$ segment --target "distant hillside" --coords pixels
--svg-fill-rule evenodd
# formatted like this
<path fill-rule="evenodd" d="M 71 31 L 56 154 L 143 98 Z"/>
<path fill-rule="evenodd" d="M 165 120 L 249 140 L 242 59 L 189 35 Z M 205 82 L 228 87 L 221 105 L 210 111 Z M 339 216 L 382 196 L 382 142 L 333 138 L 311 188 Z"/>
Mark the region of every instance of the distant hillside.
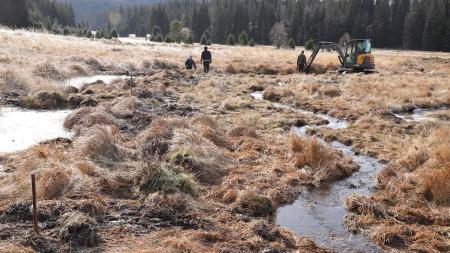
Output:
<path fill-rule="evenodd" d="M 86 21 L 92 26 L 102 25 L 106 23 L 106 19 L 107 15 L 103 15 L 112 10 L 118 9 L 121 6 L 145 5 L 150 5 L 156 3 L 165 2 L 168 0 L 55 0 L 61 2 L 67 2 L 72 4 L 75 14 L 76 22 L 81 22 Z"/>

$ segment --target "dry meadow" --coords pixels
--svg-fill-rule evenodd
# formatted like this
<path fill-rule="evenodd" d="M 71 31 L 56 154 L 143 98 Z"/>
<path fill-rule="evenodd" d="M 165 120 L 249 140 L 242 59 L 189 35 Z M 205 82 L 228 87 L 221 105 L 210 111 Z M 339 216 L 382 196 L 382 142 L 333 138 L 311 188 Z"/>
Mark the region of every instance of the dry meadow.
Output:
<path fill-rule="evenodd" d="M 64 127 L 73 131 L 73 137 L 44 141 L 22 151 L 0 154 L 0 165 L 4 172 L 0 174 L 0 247 L 7 252 L 57 251 L 156 252 L 329 252 L 333 250 L 318 245 L 311 239 L 274 224 L 277 207 L 291 203 L 304 191 L 310 191 L 352 175 L 359 169 L 352 159 L 330 145 L 333 140 L 352 147 L 355 152 L 377 158 L 385 166 L 377 176 L 377 186 L 371 196 L 350 195 L 345 204 L 348 211 L 344 222 L 350 231 L 362 234 L 387 251 L 449 252 L 450 248 L 450 53 L 374 50 L 377 72 L 336 74 L 338 60 L 336 54 L 323 52 L 318 56 L 313 75 L 296 74 L 295 62 L 299 50 L 277 49 L 267 46 L 248 47 L 212 45 L 213 62 L 210 74 L 202 74 L 199 58 L 203 46 L 146 42 L 142 40 L 95 40 L 74 38 L 21 30 L 14 31 L 1 28 L 0 33 L 0 105 L 13 105 L 33 109 L 74 109 L 64 122 Z M 122 75 L 127 71 L 136 74 L 132 92 L 128 81 L 118 79 L 109 84 L 99 81 L 76 88 L 64 86 L 64 80 L 74 77 L 102 74 Z M 318 128 L 308 132 L 308 136 L 298 136 L 291 132 L 291 127 L 307 125 L 327 125 L 315 114 L 301 113 L 288 108 L 295 108 L 328 115 L 348 121 L 346 129 Z M 41 233 L 32 233 L 29 176 L 36 173 Z M 432 109 L 425 120 L 416 121 L 396 116 L 411 113 L 415 108 Z M 184 70 L 184 60 L 192 54 L 198 65 L 196 71 Z M 250 94 L 255 91 L 263 92 L 264 100 L 255 100 Z M 290 107 L 277 107 L 272 103 L 278 103 Z"/>

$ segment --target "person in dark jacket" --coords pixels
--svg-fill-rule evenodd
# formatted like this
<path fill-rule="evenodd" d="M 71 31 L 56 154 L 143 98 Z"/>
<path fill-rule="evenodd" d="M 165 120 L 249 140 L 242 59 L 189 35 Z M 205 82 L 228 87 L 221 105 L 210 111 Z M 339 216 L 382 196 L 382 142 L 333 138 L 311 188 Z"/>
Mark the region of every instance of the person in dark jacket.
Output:
<path fill-rule="evenodd" d="M 196 71 L 196 66 L 195 62 L 192 57 L 193 56 L 189 56 L 189 58 L 187 59 L 185 63 L 186 69 L 191 70 L 193 67 Z"/>
<path fill-rule="evenodd" d="M 304 52 L 303 50 L 299 56 L 298 55 L 297 63 L 298 71 L 300 72 L 304 72 L 306 64 L 306 57 L 304 53 Z"/>
<path fill-rule="evenodd" d="M 204 50 L 201 55 L 201 62 L 203 65 L 204 69 L 204 73 L 209 73 L 210 64 L 212 63 L 212 56 L 210 50 L 209 52 L 207 47 L 204 47 Z"/>

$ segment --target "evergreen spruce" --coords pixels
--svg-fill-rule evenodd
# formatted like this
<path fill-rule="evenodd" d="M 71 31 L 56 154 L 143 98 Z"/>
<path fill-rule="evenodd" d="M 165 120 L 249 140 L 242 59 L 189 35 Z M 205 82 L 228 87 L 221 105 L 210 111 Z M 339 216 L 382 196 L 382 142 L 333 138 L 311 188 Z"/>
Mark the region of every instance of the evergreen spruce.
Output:
<path fill-rule="evenodd" d="M 248 39 L 249 41 L 248 35 L 244 30 L 239 36 L 239 43 L 240 45 L 247 46 L 248 44 Z"/>
<path fill-rule="evenodd" d="M 208 39 L 206 34 L 204 33 L 203 33 L 200 40 L 200 44 L 204 45 L 208 45 Z"/>
<path fill-rule="evenodd" d="M 295 46 L 295 42 L 291 37 L 288 42 L 288 44 L 291 49 L 295 49 L 296 45 Z"/>
<path fill-rule="evenodd" d="M 158 33 L 155 38 L 155 41 L 158 42 L 163 42 L 163 35 L 160 33 Z"/>
<path fill-rule="evenodd" d="M 230 34 L 227 39 L 227 45 L 234 46 L 235 44 L 235 38 L 233 34 Z"/>
<path fill-rule="evenodd" d="M 254 47 L 255 46 L 255 42 L 253 38 L 251 40 L 250 38 L 249 45 L 250 47 Z"/>
<path fill-rule="evenodd" d="M 306 41 L 304 46 L 306 50 L 312 50 L 314 48 L 315 44 L 313 40 L 311 39 L 310 39 Z"/>

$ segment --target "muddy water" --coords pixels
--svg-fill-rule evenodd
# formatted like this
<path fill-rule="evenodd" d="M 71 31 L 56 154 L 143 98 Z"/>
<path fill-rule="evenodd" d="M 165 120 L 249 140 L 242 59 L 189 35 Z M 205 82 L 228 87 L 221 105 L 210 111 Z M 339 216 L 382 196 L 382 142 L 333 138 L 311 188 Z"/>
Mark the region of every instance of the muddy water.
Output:
<path fill-rule="evenodd" d="M 375 245 L 367 238 L 360 234 L 353 234 L 348 231 L 344 224 L 344 218 L 346 211 L 344 204 L 346 198 L 352 194 L 369 195 L 376 184 L 374 177 L 384 167 L 376 159 L 369 157 L 356 155 L 350 147 L 336 141 L 330 144 L 335 148 L 340 150 L 343 154 L 352 158 L 360 167 L 359 171 L 347 178 L 333 183 L 326 188 L 310 191 L 304 191 L 294 203 L 278 208 L 276 218 L 276 224 L 290 229 L 299 235 L 313 238 L 316 243 L 340 252 L 382 252 L 382 249 Z M 328 121 L 328 125 L 322 126 L 306 126 L 298 128 L 296 127 L 292 128 L 292 132 L 301 136 L 305 136 L 308 128 L 329 127 L 335 129 L 343 129 L 349 125 L 346 121 L 323 114 L 317 114 L 280 104 L 274 103 L 273 107 L 287 109 L 299 113 L 304 113 L 313 114 Z M 250 95 L 256 99 L 263 99 L 262 92 L 255 92 Z"/>
<path fill-rule="evenodd" d="M 393 113 L 396 117 L 404 120 L 408 122 L 417 122 L 428 121 L 432 121 L 436 120 L 435 118 L 431 117 L 428 115 L 430 112 L 434 112 L 448 109 L 448 107 L 440 107 L 442 108 L 431 109 L 427 109 L 417 108 L 410 113 L 398 114 Z"/>
<path fill-rule="evenodd" d="M 0 109 L 0 153 L 12 152 L 25 149 L 44 140 L 60 137 L 70 137 L 71 133 L 63 127 L 63 122 L 65 118 L 70 112 L 69 110 L 49 111 L 44 111 L 26 110 L 15 107 L 4 107 Z"/>
<path fill-rule="evenodd" d="M 84 84 L 93 83 L 99 80 L 103 81 L 105 84 L 109 84 L 113 81 L 117 79 L 124 79 L 128 78 L 127 76 L 111 75 L 94 75 L 96 76 L 81 77 L 77 77 L 66 80 L 63 84 L 67 86 L 73 86 L 77 88 L 81 88 Z"/>
<path fill-rule="evenodd" d="M 338 142 L 332 142 L 331 145 L 340 150 L 346 155 L 352 157 L 353 161 L 360 166 L 360 170 L 348 178 L 333 183 L 327 188 L 310 191 L 304 191 L 294 203 L 282 207 L 277 210 L 276 223 L 281 226 L 286 227 L 303 236 L 308 236 L 314 239 L 316 243 L 340 252 L 382 252 L 382 250 L 361 234 L 353 234 L 348 231 L 344 224 L 344 218 L 346 211 L 344 204 L 346 198 L 352 194 L 369 195 L 376 184 L 374 176 L 384 167 L 376 159 L 365 156 L 359 156 L 354 153 L 350 147 Z"/>

